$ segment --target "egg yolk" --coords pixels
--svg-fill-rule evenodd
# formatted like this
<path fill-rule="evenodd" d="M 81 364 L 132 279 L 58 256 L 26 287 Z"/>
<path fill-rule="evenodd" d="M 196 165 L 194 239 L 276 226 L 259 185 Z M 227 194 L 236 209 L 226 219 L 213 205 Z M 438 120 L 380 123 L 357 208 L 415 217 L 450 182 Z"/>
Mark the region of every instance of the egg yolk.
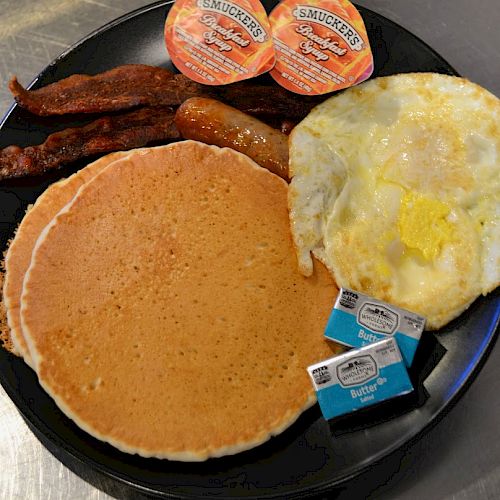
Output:
<path fill-rule="evenodd" d="M 448 220 L 451 210 L 446 203 L 417 194 L 410 192 L 403 196 L 398 222 L 398 227 L 401 242 L 409 248 L 415 250 L 420 251 L 424 258 L 430 261 L 434 260 L 440 253 L 443 245 L 453 239 L 454 235 L 454 229 L 452 223 Z"/>

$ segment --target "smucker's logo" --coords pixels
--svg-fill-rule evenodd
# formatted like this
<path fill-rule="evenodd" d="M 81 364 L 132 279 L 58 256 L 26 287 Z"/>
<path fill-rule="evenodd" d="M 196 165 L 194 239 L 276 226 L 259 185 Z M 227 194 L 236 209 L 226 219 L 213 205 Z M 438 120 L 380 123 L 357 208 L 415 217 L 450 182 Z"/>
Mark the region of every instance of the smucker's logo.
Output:
<path fill-rule="evenodd" d="M 224 15 L 236 22 L 250 35 L 255 42 L 262 42 L 266 41 L 267 37 L 265 29 L 253 15 L 241 7 L 227 0 L 198 0 L 197 4 L 200 9 Z"/>
<path fill-rule="evenodd" d="M 351 359 L 337 366 L 337 376 L 339 381 L 342 386 L 347 386 L 358 385 L 378 376 L 378 368 L 376 363 L 372 356 L 368 355 L 362 355 Z"/>
<path fill-rule="evenodd" d="M 358 323 L 375 332 L 389 335 L 394 333 L 399 325 L 399 315 L 386 307 L 367 302 L 358 310 L 357 319 Z"/>
<path fill-rule="evenodd" d="M 299 21 L 308 21 L 317 23 L 333 31 L 343 39 L 351 50 L 360 51 L 364 48 L 365 45 L 361 36 L 353 26 L 343 19 L 331 12 L 327 10 L 320 8 L 307 5 L 298 5 L 293 12 L 294 17 Z"/>

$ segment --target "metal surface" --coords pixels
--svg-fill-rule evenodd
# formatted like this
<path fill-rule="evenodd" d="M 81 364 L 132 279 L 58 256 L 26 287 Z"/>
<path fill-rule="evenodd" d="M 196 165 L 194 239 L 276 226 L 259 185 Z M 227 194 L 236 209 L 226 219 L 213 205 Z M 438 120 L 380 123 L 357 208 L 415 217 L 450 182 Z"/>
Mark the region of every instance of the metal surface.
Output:
<path fill-rule="evenodd" d="M 447 416 L 420 440 L 386 459 L 336 493 L 339 498 L 363 498 L 367 496 L 389 498 L 426 498 L 481 499 L 498 498 L 500 490 L 500 396 L 495 388 L 500 377 L 500 348 L 496 347 L 473 385 Z M 12 101 L 5 85 L 14 71 L 22 83 L 28 83 L 51 60 L 77 40 L 113 18 L 148 3 L 140 0 L 40 0 L 35 3 L 29 0 L 0 0 L 0 114 L 6 112 Z M 359 3 L 392 19 L 422 38 L 442 55 L 462 74 L 500 96 L 500 41 L 498 0 L 471 2 L 464 0 L 431 1 L 395 0 L 360 0 Z M 40 444 L 27 427 L 6 395 L 0 387 L 0 498 L 110 498 L 106 494 L 78 477 L 59 462 Z M 118 497 L 124 496 L 123 490 L 82 469 L 81 474 L 90 482 Z"/>

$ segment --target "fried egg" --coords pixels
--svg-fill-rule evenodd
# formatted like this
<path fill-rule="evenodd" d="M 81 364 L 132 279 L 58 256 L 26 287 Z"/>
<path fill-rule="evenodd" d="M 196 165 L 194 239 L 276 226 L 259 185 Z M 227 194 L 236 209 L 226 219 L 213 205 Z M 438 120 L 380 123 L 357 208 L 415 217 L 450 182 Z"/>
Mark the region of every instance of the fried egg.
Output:
<path fill-rule="evenodd" d="M 340 286 L 354 289 L 426 316 L 428 329 L 440 328 L 461 313 L 480 295 L 494 290 L 500 283 L 500 100 L 481 87 L 462 78 L 430 73 L 415 73 L 378 78 L 349 89 L 317 106 L 293 131 L 290 137 L 290 171 L 289 204 L 291 225 L 300 271 L 305 275 L 312 274 L 312 253 L 326 265 Z"/>

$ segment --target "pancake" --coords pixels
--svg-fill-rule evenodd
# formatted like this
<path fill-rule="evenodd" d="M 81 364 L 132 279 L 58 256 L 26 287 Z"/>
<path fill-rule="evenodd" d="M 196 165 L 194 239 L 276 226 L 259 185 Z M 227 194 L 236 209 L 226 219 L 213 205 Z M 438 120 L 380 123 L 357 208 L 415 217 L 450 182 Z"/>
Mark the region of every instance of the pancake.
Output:
<path fill-rule="evenodd" d="M 305 368 L 310 364 L 331 356 L 337 348 L 323 338 L 323 331 L 338 290 L 326 269 L 317 262 L 312 278 L 304 278 L 297 270 L 287 211 L 287 183 L 238 152 L 188 141 L 142 150 L 114 163 L 83 186 L 75 198 L 51 221 L 38 240 L 24 285 L 21 310 L 22 324 L 41 384 L 68 416 L 87 432 L 125 452 L 184 461 L 197 461 L 250 449 L 286 429 L 316 398 Z"/>
<path fill-rule="evenodd" d="M 0 300 L 0 346 L 9 352 L 14 354 L 18 354 L 17 353 L 13 345 L 7 321 L 5 306 L 3 299 L 3 292 L 4 272 L 0 270 L 0 292 L 2 293 L 2 297 Z"/>
<path fill-rule="evenodd" d="M 104 156 L 68 178 L 50 185 L 27 212 L 20 224 L 5 256 L 5 276 L 3 292 L 3 298 L 7 314 L 7 320 L 14 353 L 22 356 L 28 365 L 32 366 L 31 356 L 22 333 L 20 321 L 20 301 L 23 282 L 25 274 L 29 266 L 33 249 L 37 239 L 44 228 L 52 219 L 74 196 L 80 187 L 113 161 L 126 156 L 129 152 L 120 152 Z"/>

